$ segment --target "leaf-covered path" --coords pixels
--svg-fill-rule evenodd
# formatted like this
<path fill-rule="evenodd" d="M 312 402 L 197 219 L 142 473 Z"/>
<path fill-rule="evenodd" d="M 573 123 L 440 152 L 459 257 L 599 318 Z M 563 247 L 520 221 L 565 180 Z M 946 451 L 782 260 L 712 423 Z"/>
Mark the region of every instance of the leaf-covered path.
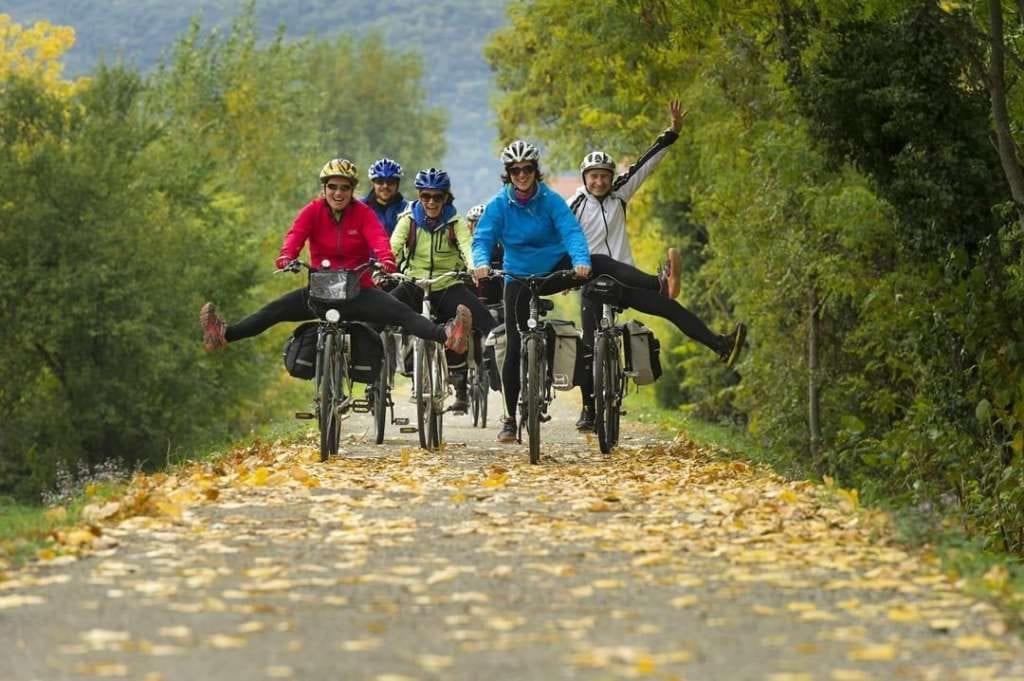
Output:
<path fill-rule="evenodd" d="M 576 415 L 563 397 L 544 433 L 546 458 L 542 466 L 528 466 L 524 448 L 493 445 L 494 430 L 472 430 L 464 417 L 445 422 L 450 447 L 434 455 L 414 449 L 408 436 L 395 436 L 382 448 L 350 439 L 347 458 L 320 465 L 311 446 L 253 448 L 218 466 L 195 466 L 172 478 L 148 478 L 120 503 L 90 509 L 101 532 L 67 533 L 67 545 L 92 545 L 88 556 L 61 555 L 0 577 L 0 643 L 5 651 L 0 680 L 119 677 L 151 681 L 279 678 L 396 681 L 411 679 L 649 679 L 803 681 L 1024 679 L 1024 655 L 992 607 L 962 595 L 936 567 L 888 542 L 884 517 L 857 510 L 854 495 L 781 479 L 742 463 L 718 461 L 686 440 L 670 442 L 649 431 L 631 427 L 625 447 L 606 458 L 568 427 Z"/>

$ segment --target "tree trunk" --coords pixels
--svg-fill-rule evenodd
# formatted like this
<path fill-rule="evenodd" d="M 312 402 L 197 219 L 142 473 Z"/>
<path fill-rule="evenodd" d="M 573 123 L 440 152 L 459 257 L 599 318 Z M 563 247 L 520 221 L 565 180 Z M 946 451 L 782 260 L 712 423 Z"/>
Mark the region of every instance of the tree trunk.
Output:
<path fill-rule="evenodd" d="M 819 473 L 824 473 L 824 467 L 821 458 L 820 393 L 819 358 L 820 354 L 820 308 L 816 290 L 812 285 L 808 297 L 808 310 L 809 314 L 808 327 L 808 414 L 809 440 L 809 450 L 813 464 Z"/>
<path fill-rule="evenodd" d="M 1011 190 L 1011 194 L 1017 207 L 1019 224 L 1024 228 L 1024 173 L 1017 152 L 1017 146 L 1012 134 L 1010 118 L 1006 99 L 1004 25 L 1002 4 L 1000 0 L 989 0 L 990 46 L 991 51 L 988 76 L 988 87 L 994 126 L 997 139 L 997 148 L 1003 170 Z"/>

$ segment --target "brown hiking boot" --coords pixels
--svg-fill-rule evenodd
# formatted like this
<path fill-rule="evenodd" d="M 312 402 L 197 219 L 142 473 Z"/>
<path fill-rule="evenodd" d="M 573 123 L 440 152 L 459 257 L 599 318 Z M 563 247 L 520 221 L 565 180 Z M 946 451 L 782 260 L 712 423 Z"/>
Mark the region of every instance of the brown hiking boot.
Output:
<path fill-rule="evenodd" d="M 224 347 L 228 344 L 225 336 L 226 324 L 222 318 L 216 312 L 215 305 L 211 302 L 207 302 L 202 307 L 200 313 L 199 320 L 203 333 L 203 339 L 206 350 L 210 351 Z"/>
<path fill-rule="evenodd" d="M 681 273 L 681 256 L 676 248 L 668 248 L 666 261 L 659 270 L 658 276 L 661 293 L 670 299 L 674 299 L 678 297 L 681 289 L 680 281 Z"/>
<path fill-rule="evenodd" d="M 467 352 L 469 339 L 472 329 L 472 315 L 470 310 L 464 305 L 458 305 L 455 317 L 446 323 L 445 328 L 446 337 L 445 348 L 457 354 L 463 354 Z"/>

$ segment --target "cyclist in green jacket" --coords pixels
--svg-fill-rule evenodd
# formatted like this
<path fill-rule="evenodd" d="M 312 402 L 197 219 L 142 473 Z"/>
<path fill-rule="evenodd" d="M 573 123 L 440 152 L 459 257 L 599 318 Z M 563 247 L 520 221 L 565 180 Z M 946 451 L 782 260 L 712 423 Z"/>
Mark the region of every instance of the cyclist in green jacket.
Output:
<path fill-rule="evenodd" d="M 450 178 L 445 171 L 430 167 L 417 173 L 414 182 L 418 197 L 398 219 L 390 243 L 401 272 L 416 278 L 428 279 L 452 270 L 468 270 L 472 259 L 472 238 L 469 228 L 454 206 Z M 453 278 L 433 284 L 430 296 L 432 309 L 444 320 L 460 305 L 465 305 L 473 315 L 476 328 L 484 339 L 496 323 L 472 288 Z M 423 290 L 407 282 L 393 289 L 390 294 L 417 310 L 421 309 Z M 452 372 L 457 395 L 451 411 L 464 413 L 469 408 L 465 369 Z M 449 355 L 449 367 L 465 366 L 465 355 Z M 478 364 L 482 361 L 479 341 L 475 346 L 474 357 Z"/>

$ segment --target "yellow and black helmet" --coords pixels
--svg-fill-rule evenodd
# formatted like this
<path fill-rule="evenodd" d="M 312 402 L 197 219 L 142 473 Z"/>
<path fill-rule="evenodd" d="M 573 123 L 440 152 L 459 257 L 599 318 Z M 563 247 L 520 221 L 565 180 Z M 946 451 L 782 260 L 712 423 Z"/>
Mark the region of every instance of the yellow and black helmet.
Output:
<path fill-rule="evenodd" d="M 331 160 L 323 166 L 320 172 L 319 177 L 321 184 L 325 184 L 330 177 L 342 177 L 350 180 L 354 187 L 358 182 L 358 171 L 354 163 L 344 158 L 336 158 Z"/>

